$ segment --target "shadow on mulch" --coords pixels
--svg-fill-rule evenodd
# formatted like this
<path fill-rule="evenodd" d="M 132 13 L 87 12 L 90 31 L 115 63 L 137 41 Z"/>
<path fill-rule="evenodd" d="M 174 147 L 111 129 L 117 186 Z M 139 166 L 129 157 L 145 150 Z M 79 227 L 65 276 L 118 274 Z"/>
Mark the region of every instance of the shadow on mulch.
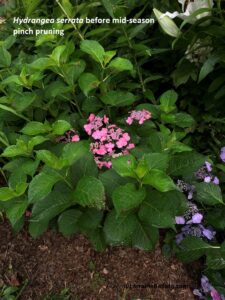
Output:
<path fill-rule="evenodd" d="M 35 240 L 31 238 L 25 230 L 15 236 L 12 232 L 9 224 L 5 222 L 0 222 L 0 284 L 15 285 L 21 284 L 28 278 L 28 284 L 24 290 L 20 298 L 22 300 L 39 300 L 44 299 L 44 296 L 52 291 L 58 292 L 67 287 L 71 294 L 71 299 L 75 300 L 106 300 L 114 300 L 119 299 L 124 300 L 137 299 L 145 300 L 149 299 L 158 300 L 174 300 L 178 299 L 191 300 L 195 299 L 192 293 L 192 289 L 198 287 L 197 278 L 198 269 L 195 273 L 192 267 L 193 275 L 188 274 L 186 267 L 176 259 L 168 260 L 162 256 L 160 248 L 158 246 L 154 252 L 146 252 L 136 249 L 132 249 L 121 247 L 108 248 L 105 252 L 101 253 L 95 252 L 91 247 L 87 239 L 80 235 L 67 238 L 57 233 L 48 231 L 41 237 Z M 157 284 L 165 286 L 157 287 Z"/>

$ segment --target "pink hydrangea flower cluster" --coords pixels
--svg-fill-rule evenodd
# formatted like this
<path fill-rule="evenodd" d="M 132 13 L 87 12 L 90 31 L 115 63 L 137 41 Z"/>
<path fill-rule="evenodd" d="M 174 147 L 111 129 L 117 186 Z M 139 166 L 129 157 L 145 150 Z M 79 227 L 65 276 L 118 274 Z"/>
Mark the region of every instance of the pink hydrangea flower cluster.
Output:
<path fill-rule="evenodd" d="M 112 165 L 111 158 L 126 154 L 129 154 L 129 150 L 134 148 L 136 146 L 130 142 L 130 137 L 128 133 L 114 124 L 110 124 L 107 116 L 102 117 L 96 116 L 91 113 L 88 119 L 88 123 L 83 126 L 87 134 L 92 137 L 93 142 L 91 143 L 90 148 L 91 152 L 94 154 L 94 158 L 98 168 L 106 167 L 107 168 L 111 168 Z"/>
<path fill-rule="evenodd" d="M 130 125 L 134 122 L 134 120 L 138 121 L 138 122 L 140 125 L 144 123 L 146 121 L 152 117 L 151 112 L 148 111 L 144 109 L 142 110 L 136 111 L 134 110 L 130 112 L 129 111 L 129 116 L 126 121 L 127 124 Z"/>

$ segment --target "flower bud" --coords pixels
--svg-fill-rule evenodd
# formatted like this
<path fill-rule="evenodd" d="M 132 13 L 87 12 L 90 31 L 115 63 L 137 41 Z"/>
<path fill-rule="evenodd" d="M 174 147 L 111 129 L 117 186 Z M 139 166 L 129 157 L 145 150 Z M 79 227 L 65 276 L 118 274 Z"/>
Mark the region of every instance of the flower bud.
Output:
<path fill-rule="evenodd" d="M 173 20 L 167 16 L 163 15 L 159 10 L 155 9 L 153 9 L 153 11 L 163 31 L 167 34 L 173 37 L 177 37 L 179 36 L 181 32 Z"/>

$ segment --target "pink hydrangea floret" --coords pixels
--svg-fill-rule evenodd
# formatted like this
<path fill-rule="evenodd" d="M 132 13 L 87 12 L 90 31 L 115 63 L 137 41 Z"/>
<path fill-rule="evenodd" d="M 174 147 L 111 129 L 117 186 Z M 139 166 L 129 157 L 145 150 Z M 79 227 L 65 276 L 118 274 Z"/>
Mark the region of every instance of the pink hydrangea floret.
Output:
<path fill-rule="evenodd" d="M 77 131 L 73 129 L 71 129 L 67 131 L 63 134 L 65 135 L 58 136 L 56 139 L 56 142 L 62 143 L 79 142 L 80 140 L 80 139 L 79 135 Z"/>
<path fill-rule="evenodd" d="M 72 142 L 76 142 L 80 141 L 80 139 L 79 135 L 75 134 L 72 138 Z"/>

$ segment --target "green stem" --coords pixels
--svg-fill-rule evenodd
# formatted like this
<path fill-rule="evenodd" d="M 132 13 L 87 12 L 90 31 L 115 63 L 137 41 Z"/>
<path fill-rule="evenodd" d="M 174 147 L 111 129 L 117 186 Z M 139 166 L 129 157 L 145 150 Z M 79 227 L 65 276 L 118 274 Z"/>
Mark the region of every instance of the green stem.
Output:
<path fill-rule="evenodd" d="M 110 74 L 106 76 L 102 81 L 103 82 L 104 82 L 112 75 Z"/>
<path fill-rule="evenodd" d="M 107 112 L 110 119 L 111 119 L 111 111 L 109 106 L 105 107 L 107 108 Z"/>
<path fill-rule="evenodd" d="M 145 87 L 143 79 L 142 74 L 139 67 L 137 62 L 136 55 L 134 55 L 135 65 L 136 65 L 139 78 L 142 88 L 143 93 L 145 93 L 146 90 Z"/>
<path fill-rule="evenodd" d="M 65 178 L 63 179 L 66 184 L 72 189 L 73 189 L 73 186 L 69 183 L 71 182 L 68 182 Z"/>
<path fill-rule="evenodd" d="M 71 103 L 76 107 L 79 114 L 83 119 L 84 117 L 84 116 L 81 110 L 77 101 L 76 100 L 76 96 L 74 88 L 72 93 L 74 97 L 74 101 L 70 100 Z M 58 69 L 57 67 L 59 73 L 61 77 L 63 77 L 66 82 L 66 76 L 62 68 L 61 70 L 59 65 Z M 61 72 L 63 73 L 60 73 Z"/>
<path fill-rule="evenodd" d="M 217 0 L 217 7 L 219 11 L 221 19 L 224 20 L 224 19 L 221 6 L 221 0 Z"/>
<path fill-rule="evenodd" d="M 22 293 L 28 284 L 28 280 L 26 279 L 24 283 L 22 288 L 21 288 L 19 292 L 15 298 L 15 300 L 18 300 L 20 297 Z"/>
<path fill-rule="evenodd" d="M 146 90 L 145 87 L 141 71 L 140 70 L 137 60 L 137 58 L 135 52 L 133 52 L 134 60 L 137 70 L 138 75 L 142 89 L 142 91 L 144 94 Z M 129 38 L 125 29 L 125 25 L 123 23 L 122 27 L 123 31 L 128 43 L 130 49 L 133 50 L 134 50 Z"/>
<path fill-rule="evenodd" d="M 81 40 L 84 40 L 84 38 L 82 34 L 80 32 L 77 27 L 74 23 L 71 23 L 75 30 L 78 34 Z M 57 3 L 61 9 L 68 19 L 70 19 L 69 15 L 67 13 L 59 1 L 60 0 L 56 0 Z"/>
<path fill-rule="evenodd" d="M 73 189 L 73 187 L 69 181 L 59 173 L 57 171 L 58 174 L 62 179 L 68 186 L 69 188 Z"/>
<path fill-rule="evenodd" d="M 78 111 L 79 115 L 83 118 L 84 118 L 84 114 L 82 112 L 76 99 L 76 96 L 74 91 L 73 93 L 74 99 L 75 100 L 70 102 L 75 105 Z"/>
<path fill-rule="evenodd" d="M 7 147 L 9 146 L 9 142 L 8 144 L 3 138 L 2 139 L 0 135 L 0 142 L 6 146 Z"/>
<path fill-rule="evenodd" d="M 5 182 L 7 182 L 7 179 L 3 170 L 2 169 L 1 167 L 0 170 L 0 174 L 1 172 L 3 179 L 4 177 Z"/>
<path fill-rule="evenodd" d="M 212 129 L 212 131 L 210 131 L 210 134 L 213 140 L 216 144 L 217 145 L 220 147 L 221 146 L 221 142 L 215 137 L 215 133 Z"/>

